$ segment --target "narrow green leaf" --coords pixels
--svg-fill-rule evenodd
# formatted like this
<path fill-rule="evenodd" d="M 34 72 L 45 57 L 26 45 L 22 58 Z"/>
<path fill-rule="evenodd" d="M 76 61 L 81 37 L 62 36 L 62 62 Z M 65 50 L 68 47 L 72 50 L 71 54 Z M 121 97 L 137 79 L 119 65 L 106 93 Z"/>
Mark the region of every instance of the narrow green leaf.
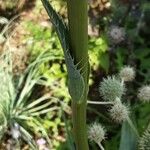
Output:
<path fill-rule="evenodd" d="M 50 95 L 47 95 L 43 96 L 29 104 L 28 104 L 24 110 L 26 110 L 32 108 L 37 105 L 46 100 L 50 99 L 52 97 Z M 51 104 L 53 101 L 54 100 L 51 100 Z"/>
<path fill-rule="evenodd" d="M 20 127 L 20 131 L 23 138 L 31 147 L 33 150 L 37 150 L 38 149 L 34 140 L 33 139 L 32 135 L 23 127 L 22 126 L 18 126 Z"/>
<path fill-rule="evenodd" d="M 41 123 L 41 122 L 36 119 L 33 118 L 32 120 L 39 128 L 40 126 L 40 132 L 41 130 L 42 134 L 46 139 L 48 143 L 50 150 L 52 148 L 52 144 L 47 132 L 44 127 Z"/>
<path fill-rule="evenodd" d="M 68 30 L 67 26 L 66 26 L 61 18 L 52 7 L 49 2 L 48 0 L 41 0 L 43 4 L 43 5 L 45 8 L 48 14 L 53 25 L 54 26 L 59 38 L 61 44 L 63 49 L 65 50 L 63 51 L 69 50 L 69 46 L 68 37 L 67 38 L 68 34 Z"/>
<path fill-rule="evenodd" d="M 46 103 L 39 106 L 32 108 L 34 109 L 30 109 L 26 112 L 31 113 L 36 112 L 40 110 L 44 110 L 45 109 L 53 103 L 50 101 Z"/>
<path fill-rule="evenodd" d="M 119 150 L 137 150 L 137 142 L 138 138 L 137 135 L 133 130 L 127 121 L 123 123 L 121 133 L 121 140 Z"/>
<path fill-rule="evenodd" d="M 36 112 L 32 113 L 31 112 L 30 116 L 38 116 L 42 114 L 44 114 L 51 111 L 58 110 L 60 108 L 58 107 L 54 107 L 46 109 Z"/>

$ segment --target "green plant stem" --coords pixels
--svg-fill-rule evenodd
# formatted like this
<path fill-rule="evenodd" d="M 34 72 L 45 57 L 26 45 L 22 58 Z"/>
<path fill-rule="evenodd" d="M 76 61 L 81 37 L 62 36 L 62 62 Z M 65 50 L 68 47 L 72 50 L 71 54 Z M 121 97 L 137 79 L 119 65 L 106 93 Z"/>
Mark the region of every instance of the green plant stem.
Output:
<path fill-rule="evenodd" d="M 86 127 L 87 129 L 86 124 L 86 109 L 85 105 L 86 107 L 85 103 L 83 104 L 79 104 L 81 105 L 75 104 L 77 103 L 73 101 L 72 104 L 72 115 L 73 119 L 72 117 L 73 123 L 73 133 L 75 141 L 76 147 L 77 150 L 87 150 L 89 149 L 88 147 L 87 134 Z"/>
<path fill-rule="evenodd" d="M 68 11 L 69 31 L 70 46 L 71 48 L 70 50 L 74 59 L 76 64 L 79 63 L 79 69 L 82 69 L 82 75 L 84 79 L 85 83 L 85 88 L 84 97 L 83 95 L 82 103 L 79 104 L 75 102 L 77 100 L 72 100 L 72 114 L 73 126 L 73 130 L 76 147 L 77 150 L 87 150 L 89 149 L 88 144 L 86 126 L 86 112 L 88 85 L 89 72 L 88 61 L 88 32 L 87 27 L 88 23 L 87 14 L 87 1 L 85 0 L 68 0 L 67 3 Z"/>
<path fill-rule="evenodd" d="M 101 143 L 98 143 L 98 147 L 99 146 L 101 150 L 105 150 Z"/>
<path fill-rule="evenodd" d="M 89 104 L 102 105 L 113 105 L 115 103 L 113 102 L 105 102 L 93 101 L 87 101 L 88 105 Z"/>

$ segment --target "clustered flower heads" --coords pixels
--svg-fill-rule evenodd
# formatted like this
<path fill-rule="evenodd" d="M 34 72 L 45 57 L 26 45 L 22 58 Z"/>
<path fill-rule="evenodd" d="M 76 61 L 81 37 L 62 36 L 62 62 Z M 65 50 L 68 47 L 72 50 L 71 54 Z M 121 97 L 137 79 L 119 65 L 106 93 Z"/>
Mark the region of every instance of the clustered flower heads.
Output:
<path fill-rule="evenodd" d="M 113 106 L 112 107 L 109 111 L 111 118 L 118 123 L 121 123 L 127 119 L 129 114 L 129 110 L 128 107 L 127 107 L 124 105 L 122 103 L 119 98 L 116 98 L 116 99 Z"/>
<path fill-rule="evenodd" d="M 101 95 L 102 95 L 103 99 L 109 101 L 114 101 L 117 97 L 120 98 L 121 98 L 125 91 L 124 83 L 123 85 L 122 82 L 118 79 L 116 77 L 112 76 L 113 77 L 108 77 L 105 79 L 103 79 L 103 80 L 100 84 L 99 90 Z"/>
<path fill-rule="evenodd" d="M 134 80 L 135 76 L 135 72 L 134 68 L 130 67 L 131 66 L 127 66 L 123 68 L 122 68 L 119 74 L 122 80 L 125 81 L 130 81 Z"/>
<path fill-rule="evenodd" d="M 124 28 L 117 26 L 113 25 L 115 26 L 111 26 L 109 31 L 108 34 L 110 38 L 110 39 L 113 43 L 118 44 L 123 41 L 124 41 L 125 37 L 125 32 Z"/>
<path fill-rule="evenodd" d="M 137 146 L 139 146 L 139 150 L 150 150 L 150 124 L 142 136 L 139 141 L 139 145 Z"/>
<path fill-rule="evenodd" d="M 144 86 L 139 89 L 138 97 L 139 99 L 140 100 L 144 102 L 150 102 L 150 86 L 148 85 L 146 86 Z"/>
<path fill-rule="evenodd" d="M 100 144 L 102 141 L 103 140 L 105 139 L 105 132 L 106 132 L 104 128 L 101 124 L 95 122 L 94 124 L 93 122 L 93 124 L 89 126 L 88 133 L 88 139 L 89 137 L 90 141 L 94 141 L 95 143 Z"/>

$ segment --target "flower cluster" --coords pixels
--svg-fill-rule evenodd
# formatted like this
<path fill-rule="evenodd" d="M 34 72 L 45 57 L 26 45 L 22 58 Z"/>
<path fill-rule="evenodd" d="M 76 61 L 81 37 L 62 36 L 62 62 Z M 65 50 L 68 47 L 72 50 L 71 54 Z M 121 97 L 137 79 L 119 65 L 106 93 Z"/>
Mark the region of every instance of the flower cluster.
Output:
<path fill-rule="evenodd" d="M 134 68 L 129 66 L 125 66 L 120 70 L 119 75 L 118 77 L 114 76 L 109 77 L 102 79 L 104 80 L 100 83 L 99 90 L 100 94 L 102 97 L 104 101 L 105 102 L 93 102 L 93 104 L 104 104 L 104 105 L 108 104 L 110 105 L 109 114 L 113 121 L 117 122 L 118 123 L 122 123 L 125 121 L 127 121 L 131 126 L 131 127 L 137 134 L 138 136 L 138 133 L 131 120 L 129 114 L 130 116 L 130 110 L 128 106 L 124 103 L 122 103 L 122 98 L 125 93 L 126 89 L 125 86 L 125 82 L 132 81 L 135 79 L 135 70 Z M 99 145 L 102 150 L 103 148 L 101 144 L 101 141 L 105 139 L 105 129 L 100 124 L 96 123 L 95 123 L 91 125 L 88 132 L 88 136 L 91 141 L 93 141 Z M 148 128 L 144 133 L 143 136 L 140 138 L 139 143 L 139 150 L 143 150 L 150 149 L 150 124 Z M 137 95 L 140 101 L 145 102 L 143 103 L 150 102 L 150 85 L 145 85 L 140 88 Z M 92 101 L 89 102 L 92 104 Z"/>

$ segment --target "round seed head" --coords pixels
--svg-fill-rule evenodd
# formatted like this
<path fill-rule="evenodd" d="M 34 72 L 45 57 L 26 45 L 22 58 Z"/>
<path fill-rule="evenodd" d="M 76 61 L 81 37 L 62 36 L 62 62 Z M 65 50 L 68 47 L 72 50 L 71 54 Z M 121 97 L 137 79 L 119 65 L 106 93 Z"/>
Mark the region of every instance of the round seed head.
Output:
<path fill-rule="evenodd" d="M 121 123 L 126 120 L 129 114 L 129 111 L 127 107 L 121 103 L 120 99 L 117 98 L 114 103 L 114 104 L 110 110 L 109 111 L 111 118 L 118 123 Z"/>
<path fill-rule="evenodd" d="M 144 102 L 150 102 L 150 86 L 148 85 L 146 86 L 144 86 L 139 89 L 138 97 L 139 99 L 140 100 Z"/>
<path fill-rule="evenodd" d="M 123 85 L 120 80 L 113 76 L 114 77 L 108 77 L 101 82 L 100 85 L 99 89 L 100 93 L 104 100 L 109 101 L 114 101 L 117 97 L 120 98 L 121 98 L 125 91 L 124 83 Z"/>
<path fill-rule="evenodd" d="M 123 79 L 125 81 L 130 81 L 134 80 L 135 76 L 135 70 L 131 67 L 127 66 L 127 67 L 122 68 L 119 75 L 120 75 L 121 79 Z"/>
<path fill-rule="evenodd" d="M 111 26 L 109 31 L 108 34 L 110 38 L 110 39 L 113 43 L 117 44 L 123 41 L 124 41 L 125 37 L 125 32 L 124 28 L 117 26 Z"/>
<path fill-rule="evenodd" d="M 104 128 L 101 124 L 95 122 L 94 124 L 93 122 L 93 124 L 89 126 L 88 133 L 88 139 L 89 137 L 90 141 L 93 141 L 98 144 L 99 143 L 103 142 L 101 141 L 105 139 L 105 132 L 106 132 Z"/>

